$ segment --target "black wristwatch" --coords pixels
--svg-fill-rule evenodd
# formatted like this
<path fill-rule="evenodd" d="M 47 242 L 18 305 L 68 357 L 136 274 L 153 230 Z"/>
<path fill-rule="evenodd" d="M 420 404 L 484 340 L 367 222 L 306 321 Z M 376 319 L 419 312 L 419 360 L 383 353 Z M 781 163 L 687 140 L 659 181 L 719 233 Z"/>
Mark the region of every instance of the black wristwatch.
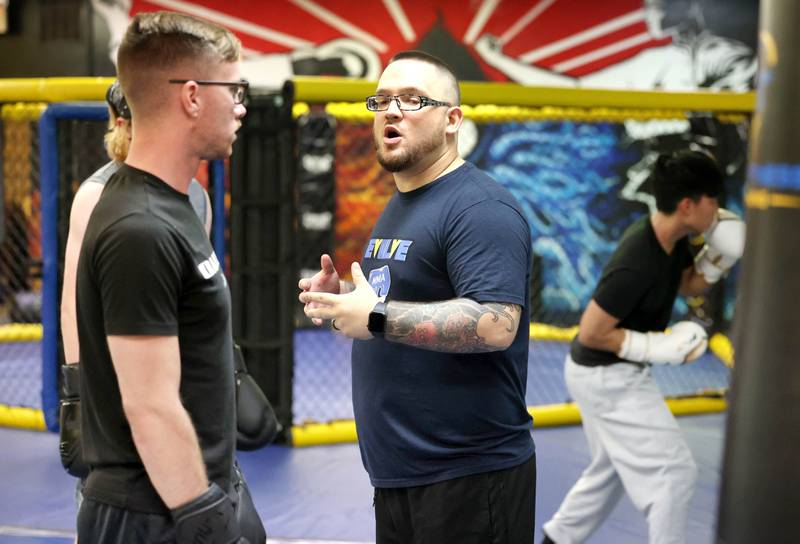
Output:
<path fill-rule="evenodd" d="M 386 323 L 386 311 L 387 303 L 383 302 L 378 302 L 370 313 L 368 319 L 367 329 L 376 337 L 384 335 Z"/>

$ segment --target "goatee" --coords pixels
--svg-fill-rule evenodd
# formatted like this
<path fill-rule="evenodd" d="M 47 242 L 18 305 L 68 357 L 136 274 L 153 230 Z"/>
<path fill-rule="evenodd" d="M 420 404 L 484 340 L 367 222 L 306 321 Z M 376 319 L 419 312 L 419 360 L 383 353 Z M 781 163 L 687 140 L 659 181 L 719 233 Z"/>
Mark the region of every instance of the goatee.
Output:
<path fill-rule="evenodd" d="M 421 161 L 427 155 L 435 151 L 440 144 L 440 140 L 434 135 L 429 136 L 427 139 L 420 141 L 413 145 L 409 145 L 404 149 L 399 150 L 393 154 L 388 152 L 381 147 L 381 137 L 376 135 L 374 138 L 374 144 L 378 162 L 387 172 L 396 173 L 409 169 Z"/>
<path fill-rule="evenodd" d="M 404 151 L 396 155 L 391 157 L 383 153 L 381 149 L 377 148 L 377 160 L 382 167 L 389 172 L 394 173 L 400 172 L 408 168 L 416 162 L 414 157 L 408 151 Z"/>

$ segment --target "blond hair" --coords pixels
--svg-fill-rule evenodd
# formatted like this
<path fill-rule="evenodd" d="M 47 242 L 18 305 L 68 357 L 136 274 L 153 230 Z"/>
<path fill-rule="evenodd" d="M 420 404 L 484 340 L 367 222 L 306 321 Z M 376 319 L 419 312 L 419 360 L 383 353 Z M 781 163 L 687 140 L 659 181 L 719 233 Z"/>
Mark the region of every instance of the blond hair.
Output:
<path fill-rule="evenodd" d="M 164 11 L 135 14 L 129 25 L 117 53 L 117 72 L 125 95 L 132 110 L 145 99 L 150 89 L 157 87 L 155 78 L 162 79 L 167 73 L 174 77 L 181 77 L 184 68 L 188 67 L 200 74 L 189 76 L 199 78 L 209 67 L 223 63 L 239 61 L 242 42 L 228 30 L 220 26 L 185 14 Z"/>
<path fill-rule="evenodd" d="M 105 148 L 109 158 L 116 161 L 123 162 L 127 157 L 130 145 L 131 136 L 130 131 L 130 120 L 123 119 L 121 123 L 117 122 L 118 117 L 114 115 L 113 109 L 109 108 L 109 115 L 108 130 L 104 137 Z"/>

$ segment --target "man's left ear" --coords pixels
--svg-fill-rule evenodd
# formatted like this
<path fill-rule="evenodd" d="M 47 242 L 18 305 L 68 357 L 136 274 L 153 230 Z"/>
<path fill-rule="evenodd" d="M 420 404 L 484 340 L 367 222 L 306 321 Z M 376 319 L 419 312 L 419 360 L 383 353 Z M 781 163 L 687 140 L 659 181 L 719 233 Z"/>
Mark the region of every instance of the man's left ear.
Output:
<path fill-rule="evenodd" d="M 183 85 L 180 92 L 180 99 L 183 110 L 190 118 L 195 118 L 199 115 L 200 107 L 199 87 L 195 82 L 191 81 L 184 84 Z"/>
<path fill-rule="evenodd" d="M 447 121 L 446 132 L 453 134 L 458 132 L 463 121 L 463 110 L 459 106 L 455 106 L 449 108 L 447 115 Z"/>
<path fill-rule="evenodd" d="M 692 199 L 688 197 L 683 197 L 679 202 L 677 208 L 682 214 L 686 215 L 692 212 L 693 208 L 696 204 Z"/>

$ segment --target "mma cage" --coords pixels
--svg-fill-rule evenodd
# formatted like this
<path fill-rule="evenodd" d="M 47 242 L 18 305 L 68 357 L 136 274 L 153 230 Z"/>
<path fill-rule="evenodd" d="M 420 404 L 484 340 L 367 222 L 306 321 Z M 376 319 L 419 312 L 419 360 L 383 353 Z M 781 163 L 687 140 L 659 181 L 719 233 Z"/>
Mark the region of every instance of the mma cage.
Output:
<path fill-rule="evenodd" d="M 372 142 L 372 114 L 365 109 L 364 98 L 374 92 L 375 82 L 329 78 L 295 78 L 277 92 L 252 91 L 231 159 L 202 165 L 197 177 L 210 193 L 213 211 L 212 242 L 228 277 L 232 295 L 234 340 L 242 346 L 249 370 L 270 399 L 285 430 L 280 439 L 296 446 L 356 440 L 350 394 L 350 341 L 308 322 L 297 299 L 297 279 L 317 271 L 321 253 L 331 254 L 339 272 L 361 257 L 371 228 L 395 187 L 392 178 L 377 163 Z M 728 175 L 722 205 L 742 215 L 749 124 L 754 105 L 754 94 L 641 92 L 540 88 L 501 83 L 461 83 L 465 122 L 459 140 L 460 153 L 510 190 L 520 202 L 531 227 L 533 244 L 532 317 L 527 399 L 536 426 L 576 423 L 581 419 L 565 388 L 562 365 L 581 313 L 620 235 L 633 220 L 655 207 L 647 172 L 658 153 L 689 147 L 711 151 Z M 71 200 L 79 184 L 108 160 L 102 143 L 108 115 L 103 97 L 112 78 L 0 79 L 2 192 L 0 246 L 0 425 L 55 431 L 58 425 L 59 365 L 64 363 L 59 328 L 60 287 Z M 733 355 L 728 336 L 735 307 L 736 269 L 706 296 L 678 300 L 673 317 L 699 320 L 711 333 L 710 352 L 689 366 L 652 368 L 656 380 L 675 414 L 723 411 Z"/>

